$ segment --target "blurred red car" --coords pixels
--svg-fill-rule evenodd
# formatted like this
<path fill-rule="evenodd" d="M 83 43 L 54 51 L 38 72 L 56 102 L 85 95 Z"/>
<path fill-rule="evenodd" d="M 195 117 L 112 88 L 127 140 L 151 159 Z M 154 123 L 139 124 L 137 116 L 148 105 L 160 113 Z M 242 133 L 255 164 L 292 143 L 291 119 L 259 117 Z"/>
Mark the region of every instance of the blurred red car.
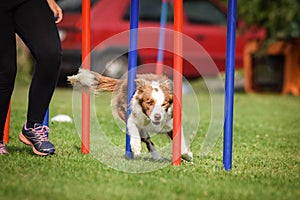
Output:
<path fill-rule="evenodd" d="M 226 43 L 226 39 L 227 9 L 218 0 L 183 0 L 184 15 L 183 22 L 183 33 L 195 40 L 208 52 L 220 71 L 225 71 Z M 63 53 L 62 65 L 60 78 L 58 84 L 65 83 L 67 75 L 75 74 L 81 65 L 81 31 L 82 27 L 81 14 L 81 0 L 58 0 L 58 2 L 64 10 L 64 20 L 58 26 L 62 43 Z M 129 30 L 130 24 L 130 0 L 91 0 L 91 49 L 95 48 L 101 42 L 115 35 L 124 31 Z M 105 49 L 101 49 L 95 62 L 91 64 L 92 70 L 100 72 L 113 77 L 120 77 L 127 69 L 127 52 L 129 41 L 120 41 L 120 44 L 116 44 L 109 46 Z M 162 1 L 160 0 L 139 0 L 139 27 L 159 27 Z M 265 30 L 256 28 L 240 31 L 240 26 L 241 22 L 237 22 L 238 28 L 236 40 L 236 54 L 235 61 L 237 69 L 242 67 L 242 58 L 244 46 L 248 40 L 255 38 L 265 38 Z M 138 64 L 155 63 L 157 59 L 157 50 L 152 50 L 138 51 Z M 188 78 L 196 78 L 201 76 L 192 65 L 184 60 L 183 75 Z M 173 0 L 168 1 L 168 12 L 166 28 L 173 29 Z M 164 60 L 164 64 L 172 67 L 172 53 L 166 53 Z M 121 51 L 125 54 L 115 59 L 115 55 L 119 55 Z M 104 72 L 105 65 L 107 67 Z M 208 75 L 211 72 L 207 71 Z"/>

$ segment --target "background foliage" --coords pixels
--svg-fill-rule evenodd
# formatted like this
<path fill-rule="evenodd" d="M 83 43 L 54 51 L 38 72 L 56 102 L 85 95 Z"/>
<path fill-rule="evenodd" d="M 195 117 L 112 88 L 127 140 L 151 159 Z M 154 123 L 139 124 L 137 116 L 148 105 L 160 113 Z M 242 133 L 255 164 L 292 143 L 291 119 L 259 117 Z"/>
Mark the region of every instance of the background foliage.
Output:
<path fill-rule="evenodd" d="M 244 19 L 247 23 L 252 24 L 256 24 L 267 29 L 267 36 L 269 40 L 284 39 L 288 39 L 300 37 L 300 0 L 278 0 L 274 1 L 256 0 L 238 0 L 238 13 L 240 17 Z"/>

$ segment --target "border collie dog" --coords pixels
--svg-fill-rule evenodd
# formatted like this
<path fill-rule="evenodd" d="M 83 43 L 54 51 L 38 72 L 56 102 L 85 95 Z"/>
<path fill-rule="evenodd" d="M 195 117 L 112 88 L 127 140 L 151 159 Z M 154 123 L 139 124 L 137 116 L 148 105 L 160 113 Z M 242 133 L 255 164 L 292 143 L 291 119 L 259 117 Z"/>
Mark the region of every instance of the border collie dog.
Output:
<path fill-rule="evenodd" d="M 130 138 L 130 144 L 132 152 L 136 155 L 141 154 L 142 146 L 141 142 L 145 143 L 154 160 L 160 160 L 161 158 L 154 145 L 151 141 L 149 133 L 167 134 L 172 140 L 173 120 L 173 82 L 165 76 L 152 74 L 137 74 L 135 82 L 136 84 L 136 89 L 131 100 L 130 105 L 131 113 L 128 118 L 127 123 L 127 127 Z M 92 93 L 96 94 L 101 91 L 115 92 L 112 101 L 114 115 L 126 122 L 127 102 L 127 79 L 116 79 L 100 75 L 96 72 L 80 69 L 77 75 L 69 76 L 68 80 L 74 87 L 83 89 Z M 193 160 L 193 154 L 189 150 L 186 144 L 184 136 L 182 134 L 181 151 L 181 156 L 184 160 L 191 161 Z"/>

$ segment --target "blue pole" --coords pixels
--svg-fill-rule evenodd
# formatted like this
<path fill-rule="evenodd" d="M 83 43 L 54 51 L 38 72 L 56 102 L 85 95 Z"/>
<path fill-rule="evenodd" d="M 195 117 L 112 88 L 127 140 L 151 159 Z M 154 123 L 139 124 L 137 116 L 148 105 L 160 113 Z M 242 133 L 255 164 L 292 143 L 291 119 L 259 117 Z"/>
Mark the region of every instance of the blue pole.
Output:
<path fill-rule="evenodd" d="M 165 30 L 167 18 L 168 8 L 168 1 L 166 0 L 162 0 L 161 16 L 160 21 L 160 25 L 159 42 L 158 47 L 157 64 L 156 73 L 158 74 L 162 74 L 163 72 L 162 67 L 164 56 L 164 52 L 165 34 Z"/>
<path fill-rule="evenodd" d="M 127 121 L 130 114 L 131 113 L 130 104 L 131 99 L 135 91 L 136 68 L 137 62 L 137 51 L 138 31 L 138 16 L 139 4 L 139 0 L 131 0 L 130 22 L 130 44 L 129 48 L 128 69 L 128 90 L 127 95 L 128 93 L 127 100 L 127 110 L 126 121 Z M 130 147 L 130 137 L 128 133 L 128 129 L 126 125 L 126 151 L 125 155 L 127 159 L 131 159 L 133 158 L 133 154 Z"/>
<path fill-rule="evenodd" d="M 49 126 L 49 108 L 48 108 L 44 117 L 43 124 L 43 125 L 48 126 Z M 48 136 L 48 131 L 46 134 L 47 138 Z"/>
<path fill-rule="evenodd" d="M 49 126 L 49 108 L 48 108 L 44 117 L 43 124 L 44 125 Z"/>
<path fill-rule="evenodd" d="M 237 0 L 228 0 L 228 14 L 227 35 L 226 58 L 226 67 L 225 90 L 225 97 L 224 124 L 223 159 L 223 163 L 225 171 L 231 170 L 232 166 L 232 139 L 233 115 L 234 93 L 234 72 L 235 50 L 236 16 L 236 10 Z"/>

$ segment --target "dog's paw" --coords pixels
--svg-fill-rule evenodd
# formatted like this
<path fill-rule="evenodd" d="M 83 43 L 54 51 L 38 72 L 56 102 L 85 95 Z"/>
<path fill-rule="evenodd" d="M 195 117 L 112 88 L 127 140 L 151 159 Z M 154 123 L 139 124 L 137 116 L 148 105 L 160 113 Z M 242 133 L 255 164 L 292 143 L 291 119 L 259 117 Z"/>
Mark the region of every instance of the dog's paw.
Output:
<path fill-rule="evenodd" d="M 153 159 L 156 161 L 162 160 L 162 158 L 158 152 L 156 151 L 152 151 L 151 154 Z"/>
<path fill-rule="evenodd" d="M 191 162 L 193 162 L 193 153 L 189 151 L 182 153 L 181 158 L 186 161 Z"/>
<path fill-rule="evenodd" d="M 135 156 L 136 155 L 140 155 L 141 153 L 142 148 L 141 141 L 140 139 L 131 138 L 130 141 L 130 143 L 131 149 Z"/>

